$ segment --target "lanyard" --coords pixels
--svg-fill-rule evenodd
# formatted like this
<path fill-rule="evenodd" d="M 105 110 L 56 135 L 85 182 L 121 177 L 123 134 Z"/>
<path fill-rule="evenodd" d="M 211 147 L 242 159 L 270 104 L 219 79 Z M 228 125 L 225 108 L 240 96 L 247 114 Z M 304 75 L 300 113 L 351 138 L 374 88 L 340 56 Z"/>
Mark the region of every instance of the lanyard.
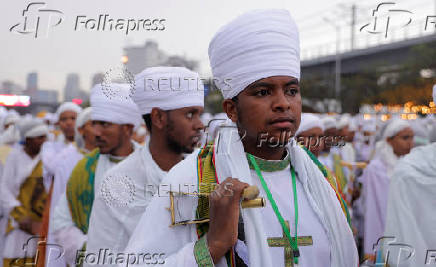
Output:
<path fill-rule="evenodd" d="M 286 225 L 284 220 L 272 195 L 268 187 L 254 158 L 251 154 L 248 154 L 248 157 L 253 165 L 258 176 L 261 182 L 263 188 L 267 195 L 267 197 L 270 202 L 275 214 L 281 225 L 283 230 L 287 237 L 292 248 L 294 256 L 294 264 L 298 264 L 299 251 L 297 241 L 298 212 L 298 203 L 296 185 L 296 181 L 295 172 L 292 166 L 290 166 L 292 178 L 293 191 L 294 199 L 295 223 L 295 239 L 292 239 L 289 229 Z"/>

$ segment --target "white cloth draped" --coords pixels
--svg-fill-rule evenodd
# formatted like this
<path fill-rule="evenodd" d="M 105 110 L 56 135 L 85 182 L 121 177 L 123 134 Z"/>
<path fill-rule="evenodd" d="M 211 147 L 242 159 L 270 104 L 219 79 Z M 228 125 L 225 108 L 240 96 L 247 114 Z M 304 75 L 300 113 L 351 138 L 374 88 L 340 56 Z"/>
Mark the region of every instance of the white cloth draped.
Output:
<path fill-rule="evenodd" d="M 433 250 L 436 246 L 436 227 L 436 218 L 434 215 L 434 208 L 436 205 L 436 167 L 435 163 L 436 155 L 436 143 L 416 148 L 409 154 L 399 161 L 394 171 L 391 181 L 388 200 L 385 232 L 385 236 L 392 236 L 396 239 L 394 243 L 401 244 L 405 244 L 413 248 L 415 254 L 407 260 L 403 260 L 397 267 L 424 267 L 427 259 L 427 250 Z M 396 264 L 397 254 L 395 254 L 395 246 L 385 246 L 385 249 L 389 249 L 391 253 L 389 264 Z M 407 256 L 408 253 L 403 253 Z"/>
<path fill-rule="evenodd" d="M 65 193 L 67 183 L 72 171 L 77 163 L 79 161 L 83 158 L 83 154 L 78 151 L 77 147 L 73 144 L 69 144 L 66 148 L 62 150 L 58 156 L 56 165 L 57 167 L 54 174 L 53 189 L 50 202 L 50 213 L 56 212 L 54 211 L 58 203 L 61 198 Z M 46 253 L 46 267 L 66 266 L 64 257 L 59 257 L 55 253 L 52 258 L 48 258 L 50 253 Z M 47 243 L 50 244 L 55 243 L 53 235 L 52 225 L 49 221 L 49 229 L 47 239 Z"/>
<path fill-rule="evenodd" d="M 161 170 L 152 157 L 147 143 L 139 148 L 128 157 L 105 174 L 105 185 L 102 185 L 101 190 L 96 192 L 90 219 L 90 223 L 88 232 L 87 253 L 97 253 L 101 249 L 108 249 L 112 253 L 122 252 L 125 248 L 135 228 L 153 195 L 157 193 L 158 186 L 167 172 Z M 113 191 L 114 202 L 109 202 L 107 195 L 102 195 L 103 189 L 106 194 Z M 84 266 L 92 266 L 85 262 Z M 133 184 L 133 188 L 128 186 Z"/>
<path fill-rule="evenodd" d="M 334 192 L 317 167 L 300 147 L 289 145 L 287 149 L 301 185 L 300 191 L 307 199 L 307 209 L 311 209 L 313 213 L 313 220 L 318 220 L 324 233 L 327 237 L 330 254 L 329 258 L 330 266 L 346 267 L 358 265 L 358 257 L 352 233 L 343 214 Z M 193 246 L 197 238 L 194 226 L 179 227 L 169 228 L 170 214 L 165 209 L 169 204 L 168 197 L 155 197 L 150 203 L 146 211 L 143 215 L 125 251 L 127 253 L 149 251 L 157 251 L 166 253 L 165 266 L 196 266 L 193 254 Z M 249 169 L 244 150 L 242 144 L 236 134 L 232 137 L 232 128 L 222 128 L 227 130 L 222 130 L 216 140 L 217 148 L 215 159 L 218 180 L 222 181 L 227 177 L 236 177 L 245 183 L 254 184 L 258 180 Z M 263 214 L 262 209 L 247 209 L 242 211 L 245 234 L 248 250 L 250 266 L 275 267 L 283 264 L 283 258 L 278 259 L 271 255 L 277 255 L 268 247 L 267 240 L 270 222 L 266 228 L 267 220 Z M 196 151 L 186 159 L 174 167 L 164 179 L 162 183 L 174 186 L 185 184 L 197 186 Z M 195 198 L 184 199 L 184 205 L 177 205 L 179 213 L 186 217 L 193 218 L 197 204 Z M 288 196 L 277 202 L 281 205 L 289 205 L 284 209 L 292 212 L 293 202 Z M 290 194 L 290 173 L 288 175 L 287 185 L 277 184 L 276 187 L 287 188 L 286 193 Z M 281 235 L 280 226 L 276 221 L 276 234 Z M 216 266 L 226 266 L 223 258 Z M 308 220 L 304 223 L 313 224 L 312 220 Z M 276 199 L 281 199 L 280 193 Z M 305 218 L 300 218 L 301 224 Z M 327 266 L 323 262 L 320 266 Z"/>
<path fill-rule="evenodd" d="M 220 29 L 215 35 L 210 43 L 208 52 L 212 71 L 215 83 L 222 93 L 225 99 L 231 98 L 237 95 L 249 85 L 255 81 L 263 78 L 282 75 L 285 76 L 291 76 L 300 79 L 300 58 L 299 35 L 297 27 L 290 14 L 289 11 L 280 9 L 267 9 L 265 10 L 256 10 L 248 12 L 238 17 Z"/>
<path fill-rule="evenodd" d="M 40 155 L 38 155 L 33 158 L 29 157 L 25 152 L 21 145 L 15 147 L 10 153 L 6 161 L 3 172 L 3 176 L 1 180 L 0 191 L 0 198 L 3 210 L 7 215 L 6 218 L 10 218 L 9 214 L 13 208 L 22 205 L 17 199 L 22 184 L 31 173 L 40 159 Z M 4 243 L 3 258 L 15 258 L 24 257 L 23 245 L 27 242 L 31 235 L 19 229 L 18 228 L 18 223 L 11 217 L 14 229 L 6 235 Z M 33 240 L 28 247 L 27 256 L 31 257 L 35 255 L 36 251 L 36 240 Z M 5 229 L 2 229 L 3 234 Z"/>

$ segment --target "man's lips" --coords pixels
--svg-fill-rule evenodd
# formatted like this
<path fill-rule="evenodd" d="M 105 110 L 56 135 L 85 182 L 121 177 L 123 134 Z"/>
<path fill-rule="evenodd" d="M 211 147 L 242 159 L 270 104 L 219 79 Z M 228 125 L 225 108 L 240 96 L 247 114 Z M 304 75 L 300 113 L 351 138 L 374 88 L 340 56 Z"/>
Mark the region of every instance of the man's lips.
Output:
<path fill-rule="evenodd" d="M 289 118 L 277 118 L 279 119 L 275 119 L 270 122 L 271 125 L 278 128 L 286 128 L 290 129 L 293 125 L 295 122 L 295 121 Z"/>

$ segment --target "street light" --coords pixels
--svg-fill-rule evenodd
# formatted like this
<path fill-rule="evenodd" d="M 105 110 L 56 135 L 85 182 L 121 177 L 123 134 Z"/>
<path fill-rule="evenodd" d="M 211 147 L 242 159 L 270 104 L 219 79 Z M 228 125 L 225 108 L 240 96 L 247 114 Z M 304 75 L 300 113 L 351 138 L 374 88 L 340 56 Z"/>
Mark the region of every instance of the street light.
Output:
<path fill-rule="evenodd" d="M 342 110 L 341 102 L 340 98 L 341 90 L 341 68 L 340 47 L 340 27 L 336 23 L 329 19 L 325 17 L 322 19 L 334 27 L 336 31 L 336 46 L 335 67 L 335 98 L 337 99 L 339 106 L 340 110 L 339 112 L 343 111 Z"/>

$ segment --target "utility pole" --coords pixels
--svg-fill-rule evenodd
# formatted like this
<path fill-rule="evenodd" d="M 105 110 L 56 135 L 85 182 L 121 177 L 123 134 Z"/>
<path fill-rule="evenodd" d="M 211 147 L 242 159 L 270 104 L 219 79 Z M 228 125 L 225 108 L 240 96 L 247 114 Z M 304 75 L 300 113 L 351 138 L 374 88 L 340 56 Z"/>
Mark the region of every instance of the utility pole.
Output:
<path fill-rule="evenodd" d="M 322 19 L 334 27 L 336 31 L 336 45 L 335 66 L 335 97 L 338 102 L 340 110 L 342 110 L 341 97 L 341 59 L 340 44 L 341 40 L 340 30 L 341 32 L 340 26 L 333 21 L 325 17 Z"/>
<path fill-rule="evenodd" d="M 351 15 L 352 13 L 351 22 L 351 50 L 354 50 L 355 44 L 355 33 L 356 15 L 356 6 L 354 3 L 351 8 L 352 10 Z"/>

